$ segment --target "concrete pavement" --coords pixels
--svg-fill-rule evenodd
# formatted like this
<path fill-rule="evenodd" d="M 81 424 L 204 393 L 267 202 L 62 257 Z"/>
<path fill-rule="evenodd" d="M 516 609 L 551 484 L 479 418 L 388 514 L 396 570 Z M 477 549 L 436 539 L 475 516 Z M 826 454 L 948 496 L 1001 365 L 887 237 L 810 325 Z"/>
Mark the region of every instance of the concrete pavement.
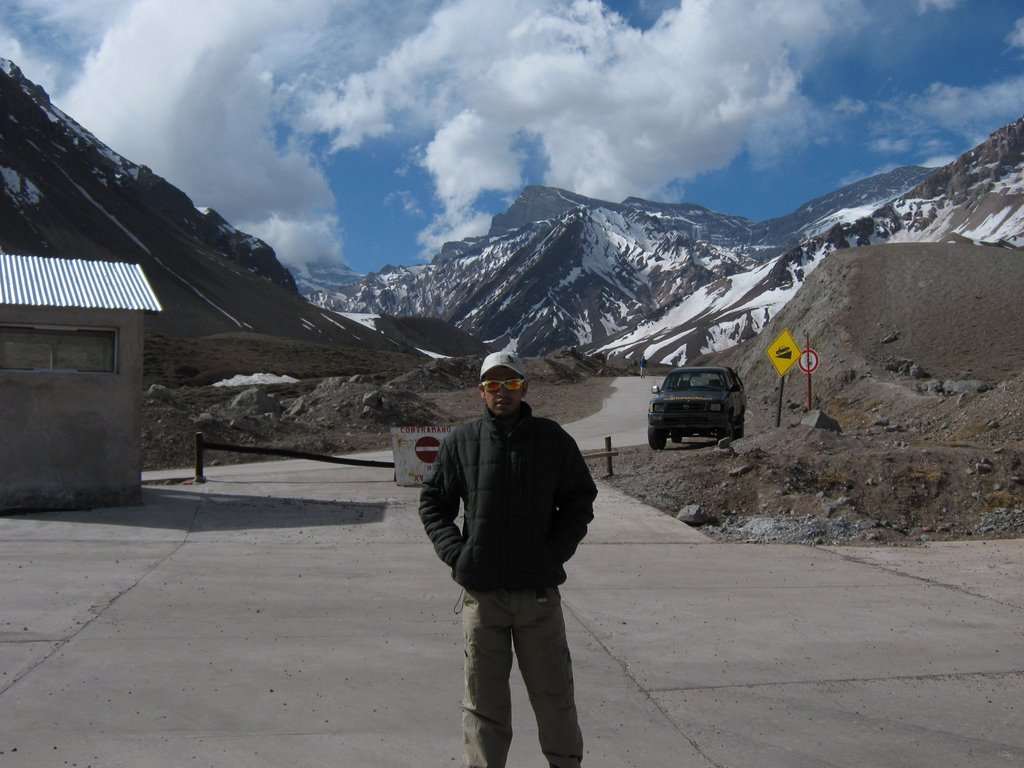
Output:
<path fill-rule="evenodd" d="M 463 655 L 457 589 L 425 538 L 416 514 L 417 489 L 394 486 L 389 471 L 292 461 L 208 468 L 206 485 L 147 485 L 142 507 L 0 517 L 0 766 L 176 767 L 181 766 L 457 766 Z M 1019 724 L 1024 693 L 1024 541 L 930 544 L 916 548 L 832 548 L 720 544 L 602 484 L 592 530 L 568 568 L 570 581 L 563 590 L 589 767 L 794 766 L 1019 766 L 1024 764 L 1024 734 Z M 640 426 L 650 380 L 630 379 L 618 386 L 600 420 L 575 433 L 582 445 L 638 428 L 607 415 L 621 407 L 622 419 L 634 417 L 632 402 L 640 398 Z M 518 680 L 514 686 L 515 736 L 509 766 L 543 766 L 527 699 Z"/>

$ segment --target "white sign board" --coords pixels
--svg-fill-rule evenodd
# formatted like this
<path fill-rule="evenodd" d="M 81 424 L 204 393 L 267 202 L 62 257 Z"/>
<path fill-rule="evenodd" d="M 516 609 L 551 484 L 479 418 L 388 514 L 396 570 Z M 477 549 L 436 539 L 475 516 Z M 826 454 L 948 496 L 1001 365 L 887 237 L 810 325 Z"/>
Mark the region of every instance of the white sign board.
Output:
<path fill-rule="evenodd" d="M 811 374 L 817 369 L 819 362 L 819 358 L 816 351 L 806 347 L 801 353 L 798 363 L 800 370 L 807 374 Z"/>
<path fill-rule="evenodd" d="M 393 427 L 391 431 L 395 470 L 396 483 L 401 486 L 418 486 L 425 480 L 434 465 L 444 438 L 455 428 L 451 426 L 409 426 L 407 427 Z"/>

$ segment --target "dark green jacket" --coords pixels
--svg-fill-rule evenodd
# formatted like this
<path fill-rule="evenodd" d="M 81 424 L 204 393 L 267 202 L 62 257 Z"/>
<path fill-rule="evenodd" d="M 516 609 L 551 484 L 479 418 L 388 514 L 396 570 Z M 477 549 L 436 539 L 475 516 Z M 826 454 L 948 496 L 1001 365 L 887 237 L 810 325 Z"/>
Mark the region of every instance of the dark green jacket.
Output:
<path fill-rule="evenodd" d="M 471 589 L 528 589 L 557 586 L 566 580 L 563 564 L 574 554 L 593 517 L 593 502 L 598 491 L 575 441 L 555 421 L 532 416 L 529 405 L 521 403 L 521 418 L 512 431 L 504 433 L 491 413 L 451 432 L 444 442 L 433 470 L 421 489 L 419 515 L 440 559 L 450 566 L 456 583 Z M 465 508 L 462 529 L 456 523 L 461 501 Z"/>

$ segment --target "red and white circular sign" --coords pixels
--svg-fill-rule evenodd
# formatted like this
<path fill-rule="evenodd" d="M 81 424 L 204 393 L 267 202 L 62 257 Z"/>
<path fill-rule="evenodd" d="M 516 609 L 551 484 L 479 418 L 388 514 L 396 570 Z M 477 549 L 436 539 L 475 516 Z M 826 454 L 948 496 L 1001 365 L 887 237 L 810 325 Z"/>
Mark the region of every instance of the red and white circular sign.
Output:
<path fill-rule="evenodd" d="M 439 451 L 440 443 L 439 439 L 433 436 L 428 436 L 419 437 L 415 444 L 415 452 L 418 458 L 425 463 L 432 464 L 436 459 Z"/>
<path fill-rule="evenodd" d="M 806 348 L 802 351 L 798 361 L 798 365 L 801 371 L 808 374 L 813 372 L 818 367 L 819 361 L 818 354 L 812 349 Z"/>

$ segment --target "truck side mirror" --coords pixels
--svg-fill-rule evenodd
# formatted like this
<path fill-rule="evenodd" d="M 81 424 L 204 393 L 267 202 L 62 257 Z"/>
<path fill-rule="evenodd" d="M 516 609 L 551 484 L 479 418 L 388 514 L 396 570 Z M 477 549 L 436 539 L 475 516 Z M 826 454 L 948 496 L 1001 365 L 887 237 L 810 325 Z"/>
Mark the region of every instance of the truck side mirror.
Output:
<path fill-rule="evenodd" d="M 652 394 L 656 394 L 654 395 L 660 394 L 661 391 L 660 386 L 656 385 L 652 385 L 651 390 Z"/>

